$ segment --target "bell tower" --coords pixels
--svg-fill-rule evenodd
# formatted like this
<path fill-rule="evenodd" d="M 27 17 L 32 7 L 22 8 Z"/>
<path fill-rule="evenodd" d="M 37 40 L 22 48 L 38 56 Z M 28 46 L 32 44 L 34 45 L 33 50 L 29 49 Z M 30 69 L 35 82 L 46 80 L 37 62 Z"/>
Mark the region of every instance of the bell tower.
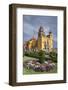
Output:
<path fill-rule="evenodd" d="M 38 49 L 40 50 L 44 49 L 44 45 L 45 35 L 44 30 L 42 26 L 40 26 L 38 34 Z"/>
<path fill-rule="evenodd" d="M 52 51 L 53 47 L 53 36 L 52 32 L 49 32 L 49 51 Z"/>

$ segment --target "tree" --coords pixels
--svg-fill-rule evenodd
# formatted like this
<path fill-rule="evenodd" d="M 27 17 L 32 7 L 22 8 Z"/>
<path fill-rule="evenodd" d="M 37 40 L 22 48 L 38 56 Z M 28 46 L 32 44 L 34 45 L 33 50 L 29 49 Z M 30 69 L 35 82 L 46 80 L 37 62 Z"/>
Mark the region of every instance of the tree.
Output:
<path fill-rule="evenodd" d="M 55 52 L 50 52 L 50 56 L 53 62 L 57 62 L 57 53 Z"/>
<path fill-rule="evenodd" d="M 39 61 L 40 63 L 44 63 L 45 59 L 45 52 L 41 50 L 40 50 L 38 54 Z"/>

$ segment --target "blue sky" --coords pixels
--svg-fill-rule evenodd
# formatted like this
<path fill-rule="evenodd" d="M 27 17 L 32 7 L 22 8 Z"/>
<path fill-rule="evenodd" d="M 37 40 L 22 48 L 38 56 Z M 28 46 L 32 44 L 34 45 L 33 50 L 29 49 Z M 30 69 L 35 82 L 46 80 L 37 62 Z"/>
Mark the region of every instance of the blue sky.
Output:
<path fill-rule="evenodd" d="M 33 36 L 33 35 L 37 38 L 38 31 L 41 25 L 44 29 L 44 31 L 47 36 L 51 30 L 52 34 L 53 32 L 54 42 L 54 48 L 57 48 L 57 16 L 44 16 L 30 15 L 24 15 L 23 18 L 23 24 L 24 30 L 23 34 L 24 38 L 24 41 L 26 41 L 32 38 Z"/>

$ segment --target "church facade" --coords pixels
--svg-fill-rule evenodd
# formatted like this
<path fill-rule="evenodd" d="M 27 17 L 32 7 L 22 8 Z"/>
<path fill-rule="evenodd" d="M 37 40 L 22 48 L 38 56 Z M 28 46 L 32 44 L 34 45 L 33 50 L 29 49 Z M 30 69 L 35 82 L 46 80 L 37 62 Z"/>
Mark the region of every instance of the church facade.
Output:
<path fill-rule="evenodd" d="M 28 41 L 26 41 L 25 45 L 24 43 L 24 48 L 27 50 L 42 50 L 50 52 L 53 50 L 53 36 L 52 32 L 49 32 L 48 36 L 47 34 L 46 36 L 43 28 L 44 27 L 40 27 L 38 31 L 38 35 L 37 39 L 34 37 L 33 37 Z"/>

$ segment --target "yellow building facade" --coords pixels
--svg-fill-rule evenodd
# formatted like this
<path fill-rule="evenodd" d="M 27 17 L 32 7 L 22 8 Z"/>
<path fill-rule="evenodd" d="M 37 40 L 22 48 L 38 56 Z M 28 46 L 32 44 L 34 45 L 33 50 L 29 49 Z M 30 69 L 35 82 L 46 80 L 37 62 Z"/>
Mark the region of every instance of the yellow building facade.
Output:
<path fill-rule="evenodd" d="M 36 44 L 36 40 L 37 39 L 33 38 L 27 42 L 27 45 L 28 49 L 32 49 L 35 48 Z"/>
<path fill-rule="evenodd" d="M 36 40 L 34 37 L 30 40 L 28 41 L 27 45 L 28 49 L 34 49 L 41 50 L 50 51 L 48 52 L 52 51 L 53 47 L 53 36 L 52 31 L 51 33 L 50 31 L 48 35 L 45 35 L 43 27 L 40 27 L 38 32 L 38 36 Z"/>

